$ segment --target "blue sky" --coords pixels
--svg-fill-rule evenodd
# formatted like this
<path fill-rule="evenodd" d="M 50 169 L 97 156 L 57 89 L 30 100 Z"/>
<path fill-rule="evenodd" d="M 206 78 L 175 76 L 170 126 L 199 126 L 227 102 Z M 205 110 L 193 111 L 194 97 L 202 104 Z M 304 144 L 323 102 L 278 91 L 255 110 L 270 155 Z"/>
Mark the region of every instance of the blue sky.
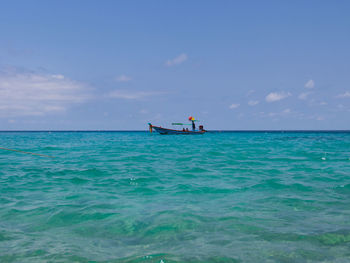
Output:
<path fill-rule="evenodd" d="M 3 1 L 0 10 L 0 130 L 114 130 L 147 129 L 148 122 L 165 126 L 172 122 L 184 121 L 191 115 L 196 117 L 208 129 L 350 129 L 350 1 Z"/>

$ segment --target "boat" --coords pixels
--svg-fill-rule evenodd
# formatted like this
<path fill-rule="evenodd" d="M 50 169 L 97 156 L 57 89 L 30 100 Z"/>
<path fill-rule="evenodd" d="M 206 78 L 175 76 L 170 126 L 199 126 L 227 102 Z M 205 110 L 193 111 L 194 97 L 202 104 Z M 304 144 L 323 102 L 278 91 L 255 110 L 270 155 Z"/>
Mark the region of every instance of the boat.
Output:
<path fill-rule="evenodd" d="M 199 135 L 203 134 L 207 132 L 208 131 L 204 130 L 203 125 L 200 125 L 198 130 L 195 129 L 195 125 L 194 122 L 196 121 L 191 115 L 188 120 L 192 122 L 192 124 L 174 123 L 171 124 L 174 125 L 192 125 L 192 130 L 189 130 L 188 128 L 180 130 L 165 128 L 158 126 L 153 125 L 150 123 L 148 123 L 150 132 L 151 134 L 153 131 L 153 130 L 163 135 Z"/>

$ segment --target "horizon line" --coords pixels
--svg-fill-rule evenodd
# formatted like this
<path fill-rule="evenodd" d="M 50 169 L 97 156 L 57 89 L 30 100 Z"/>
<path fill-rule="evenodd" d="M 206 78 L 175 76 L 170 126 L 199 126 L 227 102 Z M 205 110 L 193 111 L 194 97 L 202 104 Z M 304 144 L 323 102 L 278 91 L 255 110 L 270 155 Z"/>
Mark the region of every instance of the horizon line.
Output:
<path fill-rule="evenodd" d="M 236 129 L 232 130 L 226 129 L 222 129 L 224 130 L 207 130 L 207 132 L 350 132 L 350 129 L 321 129 L 317 130 L 311 129 L 297 129 L 293 130 L 289 129 L 255 129 L 241 129 L 243 130 Z M 149 132 L 148 128 L 147 130 L 0 130 L 0 132 Z"/>

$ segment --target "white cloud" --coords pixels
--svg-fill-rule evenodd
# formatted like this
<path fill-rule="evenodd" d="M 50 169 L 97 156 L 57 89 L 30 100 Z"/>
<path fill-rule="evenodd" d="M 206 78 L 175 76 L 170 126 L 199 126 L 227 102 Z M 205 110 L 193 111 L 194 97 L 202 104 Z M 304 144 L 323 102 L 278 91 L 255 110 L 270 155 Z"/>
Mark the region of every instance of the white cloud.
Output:
<path fill-rule="evenodd" d="M 299 94 L 298 98 L 301 100 L 306 100 L 309 94 L 310 96 L 311 92 L 304 92 L 300 94 Z"/>
<path fill-rule="evenodd" d="M 259 101 L 250 100 L 248 103 L 249 106 L 254 106 L 260 103 L 259 102 Z"/>
<path fill-rule="evenodd" d="M 241 105 L 239 104 L 232 104 L 228 107 L 231 109 L 235 109 L 239 107 Z"/>
<path fill-rule="evenodd" d="M 167 60 L 165 63 L 165 65 L 169 67 L 172 66 L 182 64 L 184 62 L 188 59 L 187 55 L 184 53 L 183 53 L 178 56 L 172 59 Z"/>
<path fill-rule="evenodd" d="M 246 95 L 246 96 L 250 96 L 251 94 L 255 92 L 256 91 L 252 89 L 248 91 Z"/>
<path fill-rule="evenodd" d="M 315 84 L 313 80 L 311 79 L 305 83 L 305 88 L 311 89 L 314 88 Z"/>
<path fill-rule="evenodd" d="M 127 82 L 133 80 L 131 78 L 125 75 L 121 75 L 117 77 L 116 76 L 116 81 L 121 82 Z"/>
<path fill-rule="evenodd" d="M 52 78 L 59 79 L 64 79 L 64 76 L 60 74 L 56 74 L 58 75 L 51 75 Z"/>
<path fill-rule="evenodd" d="M 281 100 L 286 98 L 292 95 L 290 94 L 292 93 L 286 92 L 288 93 L 284 92 L 273 92 L 269 94 L 265 98 L 267 102 L 273 102 Z"/>
<path fill-rule="evenodd" d="M 0 116 L 19 116 L 42 115 L 53 112 L 61 112 L 66 110 L 70 105 L 86 101 L 89 97 L 86 87 L 84 84 L 71 80 L 59 74 L 55 75 L 46 74 L 21 71 L 12 68 L 10 71 L 6 71 L 0 72 Z"/>
<path fill-rule="evenodd" d="M 336 98 L 349 98 L 350 96 L 350 92 L 348 91 L 345 92 L 345 93 L 337 95 Z"/>
<path fill-rule="evenodd" d="M 150 92 L 142 91 L 137 91 L 119 90 L 114 90 L 107 95 L 107 97 L 112 98 L 122 99 L 133 100 L 143 99 L 147 97 L 164 94 L 164 92 L 160 92 L 148 91 Z"/>
<path fill-rule="evenodd" d="M 278 112 L 269 112 L 271 113 L 260 112 L 259 115 L 263 117 L 283 117 L 292 116 L 290 115 L 294 116 L 298 113 L 296 112 L 295 112 L 288 108 L 287 108 L 282 111 Z"/>

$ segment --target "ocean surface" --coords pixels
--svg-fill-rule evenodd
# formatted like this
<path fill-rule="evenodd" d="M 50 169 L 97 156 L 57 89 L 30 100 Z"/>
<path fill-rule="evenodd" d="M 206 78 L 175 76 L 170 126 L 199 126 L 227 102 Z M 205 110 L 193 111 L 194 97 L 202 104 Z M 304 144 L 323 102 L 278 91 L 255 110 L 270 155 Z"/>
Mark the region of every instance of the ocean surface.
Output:
<path fill-rule="evenodd" d="M 50 158 L 9 151 L 0 149 L 0 262 L 226 262 L 350 262 L 350 133 L 344 132 L 219 132 L 196 136 L 165 136 L 143 132 L 0 132 L 0 147 L 54 156 Z"/>

